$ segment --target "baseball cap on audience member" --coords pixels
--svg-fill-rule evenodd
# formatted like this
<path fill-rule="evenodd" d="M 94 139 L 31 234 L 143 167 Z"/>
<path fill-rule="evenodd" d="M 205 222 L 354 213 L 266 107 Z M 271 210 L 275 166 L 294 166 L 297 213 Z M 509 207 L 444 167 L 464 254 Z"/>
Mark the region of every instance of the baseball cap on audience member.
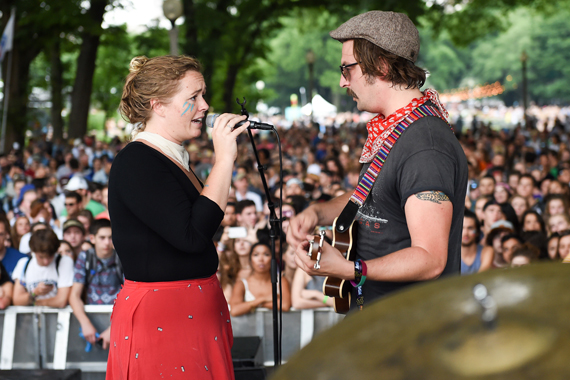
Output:
<path fill-rule="evenodd" d="M 234 175 L 233 179 L 234 183 L 236 181 L 238 181 L 242 179 L 246 176 L 246 173 L 242 172 L 241 172 Z"/>
<path fill-rule="evenodd" d="M 321 171 L 321 169 L 319 165 L 317 164 L 311 164 L 307 169 L 307 174 L 316 174 L 317 176 L 320 175 Z"/>
<path fill-rule="evenodd" d="M 306 175 L 306 178 L 310 179 L 315 182 L 317 183 L 321 180 L 320 179 L 319 175 L 311 173 L 310 173 Z"/>
<path fill-rule="evenodd" d="M 189 153 L 192 152 L 198 152 L 200 151 L 199 147 L 195 144 L 192 143 L 191 145 L 190 143 L 186 149 Z"/>
<path fill-rule="evenodd" d="M 88 189 L 88 185 L 87 182 L 82 176 L 78 175 L 74 175 L 65 186 L 64 189 L 68 191 L 76 191 L 81 189 L 86 190 Z"/>
<path fill-rule="evenodd" d="M 76 219 L 67 219 L 63 225 L 63 232 L 72 227 L 75 227 L 80 228 L 84 235 L 86 233 L 84 225 L 78 220 Z"/>
<path fill-rule="evenodd" d="M 297 178 L 291 178 L 286 182 L 286 186 L 288 187 L 296 184 L 297 185 L 302 188 L 303 188 L 303 183 Z"/>
<path fill-rule="evenodd" d="M 23 199 L 23 195 L 27 192 L 30 191 L 35 191 L 36 187 L 32 184 L 29 184 L 25 185 L 21 188 L 19 196 L 17 202 L 18 207 L 21 203 Z"/>
<path fill-rule="evenodd" d="M 495 229 L 503 229 L 507 230 L 514 231 L 514 228 L 512 223 L 506 220 L 499 220 L 497 221 L 491 225 L 491 231 Z"/>
<path fill-rule="evenodd" d="M 499 220 L 492 224 L 489 232 L 486 238 L 486 241 L 487 245 L 491 246 L 493 245 L 493 241 L 496 236 L 502 232 L 513 233 L 515 232 L 514 227 L 512 223 L 506 220 Z"/>

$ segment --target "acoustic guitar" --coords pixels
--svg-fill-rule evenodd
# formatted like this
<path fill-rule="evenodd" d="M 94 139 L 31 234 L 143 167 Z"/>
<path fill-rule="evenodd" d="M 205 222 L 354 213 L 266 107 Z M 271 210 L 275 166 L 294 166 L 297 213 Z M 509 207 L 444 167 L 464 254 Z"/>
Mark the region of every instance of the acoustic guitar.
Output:
<path fill-rule="evenodd" d="M 348 313 L 351 301 L 351 292 L 352 286 L 349 281 L 330 276 L 327 276 L 323 285 L 323 293 L 328 296 L 334 298 L 334 306 L 335 312 L 342 314 Z M 356 247 L 357 227 L 353 221 L 349 228 L 344 232 L 339 232 L 336 228 L 338 217 L 333 221 L 332 231 L 333 235 L 332 246 L 340 251 L 345 258 L 350 261 L 354 261 L 356 254 Z M 320 261 L 325 232 L 322 230 L 320 235 L 315 235 L 312 241 L 309 241 L 308 255 L 311 259 L 316 261 L 313 268 L 320 269 Z"/>

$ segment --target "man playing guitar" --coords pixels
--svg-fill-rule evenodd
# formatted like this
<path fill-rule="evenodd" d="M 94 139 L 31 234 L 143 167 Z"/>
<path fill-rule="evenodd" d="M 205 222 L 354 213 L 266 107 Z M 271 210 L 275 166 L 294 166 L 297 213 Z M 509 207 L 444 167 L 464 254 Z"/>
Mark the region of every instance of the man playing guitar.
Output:
<path fill-rule="evenodd" d="M 311 275 L 329 276 L 353 281 L 351 309 L 378 298 L 416 282 L 435 279 L 443 275 L 459 274 L 463 215 L 467 181 L 467 161 L 460 145 L 447 123 L 447 114 L 434 90 L 419 91 L 425 82 L 426 71 L 414 65 L 419 52 L 419 33 L 409 17 L 398 13 L 373 11 L 354 17 L 329 34 L 342 43 L 341 71 L 340 84 L 356 102 L 359 110 L 378 114 L 367 124 L 368 136 L 360 160 L 363 165 L 360 186 L 354 194 L 348 193 L 325 203 L 314 204 L 291 220 L 287 236 L 288 242 L 296 247 L 296 260 L 300 268 Z M 324 242 L 318 264 L 307 255 L 315 227 L 329 225 L 343 212 L 348 203 L 352 208 L 352 217 L 343 224 L 354 222 L 358 237 L 356 245 L 356 261 L 349 261 L 343 257 L 339 250 Z"/>

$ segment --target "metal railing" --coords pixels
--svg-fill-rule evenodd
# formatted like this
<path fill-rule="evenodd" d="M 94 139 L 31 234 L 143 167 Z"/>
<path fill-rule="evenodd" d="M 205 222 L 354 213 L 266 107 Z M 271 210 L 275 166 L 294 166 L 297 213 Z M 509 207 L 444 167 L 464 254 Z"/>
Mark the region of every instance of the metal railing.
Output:
<path fill-rule="evenodd" d="M 81 369 L 84 374 L 91 373 L 91 376 L 83 376 L 83 379 L 103 379 L 106 369 L 108 351 L 93 347 L 90 352 L 85 352 L 86 342 L 79 335 L 79 324 L 70 307 L 59 309 L 44 307 L 30 307 L 12 306 L 0 312 L 0 338 L 1 342 L 0 363 L 0 370 L 19 369 Z M 292 310 L 283 314 L 283 336 L 282 356 L 285 361 L 294 353 L 311 341 L 313 337 L 340 321 L 344 317 L 327 308 L 306 310 Z M 263 358 L 273 358 L 272 310 L 258 308 L 255 313 L 232 318 L 232 323 L 234 336 L 261 336 L 263 354 Z M 96 329 L 101 332 L 107 328 L 112 310 L 112 305 L 86 305 L 85 310 Z M 266 361 L 265 365 L 272 365 L 273 361 Z"/>

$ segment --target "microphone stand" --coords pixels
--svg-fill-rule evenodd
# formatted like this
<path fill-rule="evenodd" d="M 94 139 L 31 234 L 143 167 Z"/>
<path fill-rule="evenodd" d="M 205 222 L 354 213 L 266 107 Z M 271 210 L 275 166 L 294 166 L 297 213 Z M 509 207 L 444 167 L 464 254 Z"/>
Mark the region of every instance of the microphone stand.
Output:
<path fill-rule="evenodd" d="M 277 263 L 275 246 L 276 242 L 277 234 L 281 235 L 281 228 L 282 220 L 276 216 L 275 209 L 275 204 L 273 203 L 264 173 L 267 168 L 261 164 L 251 129 L 248 126 L 247 130 L 251 143 L 257 164 L 257 168 L 259 172 L 268 204 L 269 212 L 270 234 L 271 262 L 272 301 L 273 330 L 274 348 L 274 368 L 276 369 L 281 363 L 281 346 L 279 330 L 280 325 L 278 317 L 279 313 L 277 305 L 277 286 L 279 273 Z M 249 118 L 249 114 L 245 107 L 246 101 L 245 96 L 242 104 L 236 97 L 236 101 L 241 107 L 241 114 Z M 280 199 L 280 215 L 282 215 L 281 209 L 282 201 L 282 171 L 280 167 L 281 186 Z M 277 135 L 277 131 L 273 127 L 273 132 Z M 280 253 L 281 251 L 281 238 L 280 240 Z"/>

